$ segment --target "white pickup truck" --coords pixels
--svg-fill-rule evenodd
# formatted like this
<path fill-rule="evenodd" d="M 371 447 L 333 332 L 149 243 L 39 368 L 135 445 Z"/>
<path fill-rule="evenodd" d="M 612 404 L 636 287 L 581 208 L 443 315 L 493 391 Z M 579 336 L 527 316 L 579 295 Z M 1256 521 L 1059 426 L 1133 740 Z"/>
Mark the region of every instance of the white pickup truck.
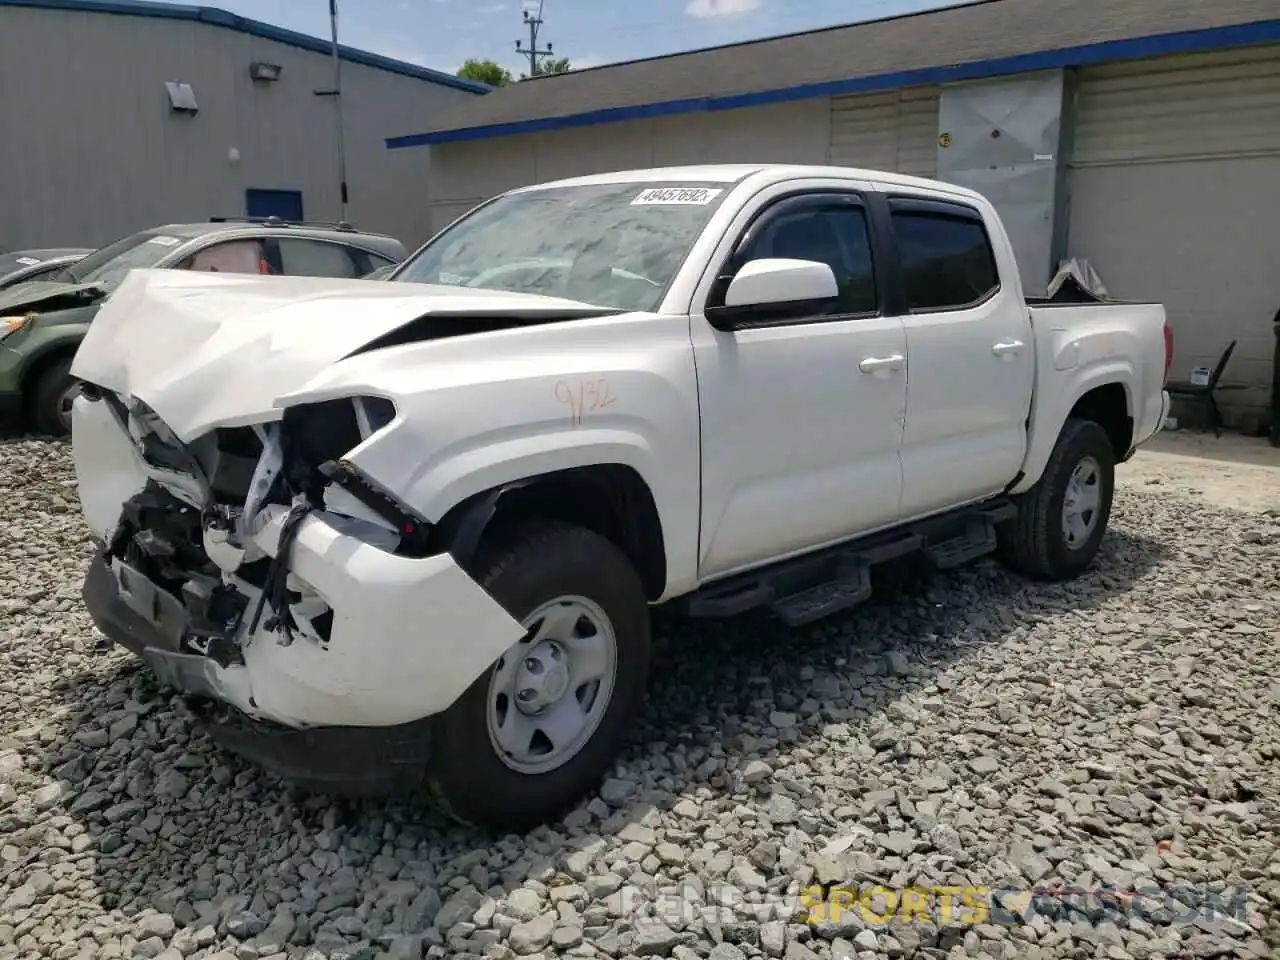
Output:
<path fill-rule="evenodd" d="M 869 596 L 877 563 L 918 552 L 944 569 L 993 552 L 1027 575 L 1064 580 L 1090 565 L 1108 523 L 1115 467 L 1162 426 L 1171 341 L 1159 304 L 1056 304 L 1024 300 L 1011 244 L 993 207 L 977 193 L 939 182 L 842 168 L 742 164 L 620 172 L 522 188 L 485 203 L 440 232 L 384 282 L 133 272 L 97 317 L 73 364 L 86 388 L 74 407 L 73 445 L 84 515 L 103 545 L 87 576 L 83 595 L 98 626 L 204 708 L 219 740 L 286 776 L 326 790 L 379 790 L 414 784 L 451 815 L 499 830 L 545 822 L 578 801 L 606 774 L 642 700 L 650 654 L 651 607 L 704 618 L 764 608 L 794 626 L 851 607 Z"/>

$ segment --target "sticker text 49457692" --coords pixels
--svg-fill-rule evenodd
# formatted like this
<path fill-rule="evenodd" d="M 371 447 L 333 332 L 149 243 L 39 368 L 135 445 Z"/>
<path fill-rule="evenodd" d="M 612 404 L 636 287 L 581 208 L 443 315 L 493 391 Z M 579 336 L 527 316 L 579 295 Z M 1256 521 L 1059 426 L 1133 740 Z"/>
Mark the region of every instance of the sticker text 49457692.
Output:
<path fill-rule="evenodd" d="M 630 204 L 633 205 L 707 205 L 724 191 L 722 189 L 697 187 L 664 187 L 644 189 Z"/>

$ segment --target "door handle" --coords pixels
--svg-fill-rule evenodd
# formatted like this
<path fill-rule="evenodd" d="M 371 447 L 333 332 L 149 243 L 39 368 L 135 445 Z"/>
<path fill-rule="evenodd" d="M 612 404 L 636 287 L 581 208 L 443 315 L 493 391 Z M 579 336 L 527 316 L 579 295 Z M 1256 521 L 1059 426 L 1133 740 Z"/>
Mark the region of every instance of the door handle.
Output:
<path fill-rule="evenodd" d="M 1014 340 L 998 342 L 992 346 L 992 350 L 993 354 L 999 357 L 1015 355 L 1023 349 L 1024 345 L 1022 341 Z"/>
<path fill-rule="evenodd" d="M 895 371 L 902 368 L 905 358 L 901 355 L 891 355 L 893 356 L 879 358 L 873 357 L 863 359 L 859 364 L 860 372 L 873 374 L 882 371 Z"/>

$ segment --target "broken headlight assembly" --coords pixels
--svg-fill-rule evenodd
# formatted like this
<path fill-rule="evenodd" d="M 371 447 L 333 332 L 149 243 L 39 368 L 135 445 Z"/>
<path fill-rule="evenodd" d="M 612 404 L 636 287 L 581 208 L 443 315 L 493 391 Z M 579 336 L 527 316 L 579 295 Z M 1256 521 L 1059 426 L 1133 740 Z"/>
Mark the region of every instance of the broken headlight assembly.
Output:
<path fill-rule="evenodd" d="M 266 429 L 263 453 L 254 472 L 242 516 L 248 526 L 241 531 L 240 543 L 246 543 L 267 504 L 290 505 L 281 522 L 276 555 L 267 566 L 249 625 L 249 636 L 253 636 L 263 615 L 267 629 L 279 633 L 279 643 L 291 645 L 300 617 L 321 642 L 326 642 L 332 614 L 321 597 L 308 595 L 300 582 L 291 586 L 288 559 L 291 547 L 309 514 L 323 514 L 325 522 L 344 535 L 351 536 L 379 549 L 405 556 L 425 556 L 430 525 L 407 506 L 380 489 L 346 459 L 349 452 L 394 421 L 397 413 L 394 403 L 384 398 L 363 396 L 302 404 L 286 409 L 278 427 Z"/>
<path fill-rule="evenodd" d="M 298 492 L 316 491 L 327 482 L 320 470 L 325 463 L 340 461 L 353 449 L 394 420 L 396 413 L 395 405 L 388 399 L 372 397 L 356 397 L 330 400 L 296 405 L 285 410 L 280 426 L 284 470 L 291 487 Z"/>
<path fill-rule="evenodd" d="M 430 526 L 425 519 L 363 475 L 346 457 L 349 452 L 394 421 L 397 411 L 393 402 L 383 397 L 361 396 L 299 405 L 286 410 L 280 426 L 281 448 L 281 471 L 291 492 L 305 497 L 313 503 L 334 499 L 327 491 L 341 490 L 397 533 L 401 544 L 395 552 L 411 556 L 425 555 Z M 339 513 L 343 512 L 330 503 L 327 509 Z"/>

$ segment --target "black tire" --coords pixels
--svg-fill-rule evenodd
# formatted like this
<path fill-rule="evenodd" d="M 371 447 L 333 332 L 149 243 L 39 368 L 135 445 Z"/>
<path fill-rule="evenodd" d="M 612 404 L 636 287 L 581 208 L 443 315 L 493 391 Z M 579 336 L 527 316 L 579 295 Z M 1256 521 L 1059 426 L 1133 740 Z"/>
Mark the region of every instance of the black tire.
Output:
<path fill-rule="evenodd" d="M 1095 422 L 1072 418 L 1065 423 L 1040 480 L 1029 491 L 1017 498 L 1018 514 L 1015 520 L 1001 526 L 998 535 L 1000 559 L 1017 572 L 1040 580 L 1063 581 L 1078 577 L 1092 564 L 1107 529 L 1114 492 L 1115 452 L 1104 429 Z M 1072 544 L 1063 528 L 1064 502 L 1072 475 L 1078 466 L 1091 460 L 1096 464 L 1099 500 L 1092 526 L 1087 536 Z"/>
<path fill-rule="evenodd" d="M 55 362 L 37 376 L 29 394 L 29 417 L 32 428 L 37 433 L 52 437 L 64 437 L 70 432 L 62 414 L 62 404 L 67 392 L 77 381 L 69 373 L 73 359 L 69 357 Z"/>
<path fill-rule="evenodd" d="M 557 768 L 543 773 L 519 772 L 506 765 L 491 739 L 487 723 L 490 683 L 498 664 L 486 671 L 435 723 L 426 780 L 432 802 L 445 814 L 464 824 L 500 832 L 521 832 L 558 818 L 598 784 L 618 754 L 643 700 L 650 659 L 651 630 L 649 608 L 641 580 L 629 560 L 613 543 L 590 531 L 562 523 L 546 523 L 524 528 L 481 553 L 472 569 L 477 581 L 521 623 L 543 605 L 561 597 L 576 596 L 592 601 L 608 618 L 617 644 L 612 695 L 594 732 L 577 753 Z"/>

